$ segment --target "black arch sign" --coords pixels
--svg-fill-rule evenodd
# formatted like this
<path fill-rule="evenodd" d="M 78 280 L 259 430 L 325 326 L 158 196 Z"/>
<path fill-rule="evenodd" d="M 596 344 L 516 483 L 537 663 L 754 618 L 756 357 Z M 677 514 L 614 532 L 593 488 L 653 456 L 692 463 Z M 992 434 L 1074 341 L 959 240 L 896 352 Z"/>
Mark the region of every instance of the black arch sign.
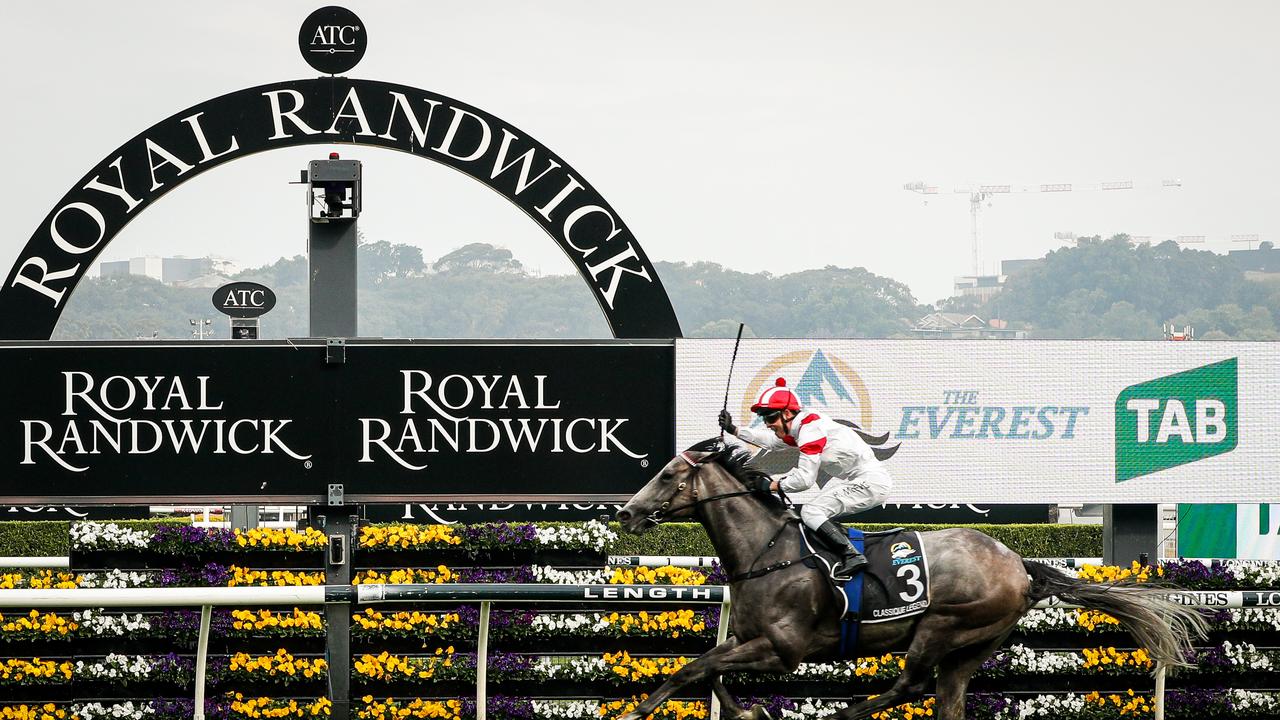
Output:
<path fill-rule="evenodd" d="M 666 338 L 682 336 L 672 305 L 649 259 L 617 213 L 578 173 L 537 141 L 493 115 L 447 97 L 409 86 L 340 77 L 290 81 L 245 89 L 212 99 L 167 118 L 124 144 L 85 175 L 49 213 L 20 254 L 0 292 L 0 339 L 49 339 L 73 289 L 102 250 L 131 219 L 177 185 L 219 164 L 261 151 L 297 145 L 343 143 L 396 149 L 448 165 L 487 185 L 518 206 L 556 241 L 589 285 L 617 338 Z"/>

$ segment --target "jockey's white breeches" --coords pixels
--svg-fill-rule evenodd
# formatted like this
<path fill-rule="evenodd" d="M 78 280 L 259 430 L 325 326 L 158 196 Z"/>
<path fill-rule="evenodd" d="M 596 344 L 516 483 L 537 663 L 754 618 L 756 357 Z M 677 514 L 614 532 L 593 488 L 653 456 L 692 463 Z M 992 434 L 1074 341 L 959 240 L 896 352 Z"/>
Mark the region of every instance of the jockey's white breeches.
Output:
<path fill-rule="evenodd" d="M 832 477 L 816 496 L 804 503 L 800 511 L 801 520 L 808 527 L 815 530 L 831 517 L 858 512 L 872 508 L 883 503 L 892 488 L 892 478 L 880 467 L 860 474 L 852 478 Z"/>

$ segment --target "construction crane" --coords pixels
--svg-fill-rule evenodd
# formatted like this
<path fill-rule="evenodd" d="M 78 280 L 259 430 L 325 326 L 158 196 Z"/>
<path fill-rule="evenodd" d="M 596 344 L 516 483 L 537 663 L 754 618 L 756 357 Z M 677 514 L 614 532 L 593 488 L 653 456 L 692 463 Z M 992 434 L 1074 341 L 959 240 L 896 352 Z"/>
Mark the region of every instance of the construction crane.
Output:
<path fill-rule="evenodd" d="M 1056 193 L 1067 192 L 1132 190 L 1135 186 L 1132 180 L 1083 184 L 1060 183 L 1023 186 L 1007 185 L 985 185 L 957 187 L 952 190 L 954 194 L 969 194 L 970 207 L 973 274 L 978 277 L 982 274 L 980 244 L 978 230 L 978 213 L 984 201 L 988 201 L 995 195 L 1019 193 Z M 939 187 L 920 181 L 904 184 L 903 189 L 927 196 L 940 194 Z M 1161 187 L 1166 188 L 1182 187 L 1179 179 L 1167 179 L 1161 181 Z"/>

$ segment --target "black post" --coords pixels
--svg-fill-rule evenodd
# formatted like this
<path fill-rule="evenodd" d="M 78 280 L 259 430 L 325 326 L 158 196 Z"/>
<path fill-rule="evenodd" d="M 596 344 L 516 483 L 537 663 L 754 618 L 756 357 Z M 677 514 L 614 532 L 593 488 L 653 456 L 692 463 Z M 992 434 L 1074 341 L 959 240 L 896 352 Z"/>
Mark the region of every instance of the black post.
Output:
<path fill-rule="evenodd" d="M 328 668 L 329 697 L 332 702 L 331 720 L 347 720 L 351 717 L 350 708 L 351 653 L 350 632 L 353 605 L 348 602 L 333 602 L 325 604 L 325 614 L 327 629 L 325 656 Z M 350 514 L 354 508 L 346 506 L 313 507 L 312 523 L 327 535 L 328 541 L 325 559 L 325 581 L 327 585 L 350 586 L 352 577 L 352 563 L 351 552 L 354 542 L 358 518 Z"/>
<path fill-rule="evenodd" d="M 1145 554 L 1149 558 L 1159 558 L 1160 506 L 1153 504 L 1109 504 L 1104 506 L 1103 515 L 1104 536 L 1103 559 L 1104 564 L 1127 566 Z"/>
<path fill-rule="evenodd" d="M 351 160 L 339 160 L 336 153 L 331 153 L 329 160 L 312 161 L 308 167 L 309 229 L 308 251 L 309 273 L 309 329 L 311 337 L 357 337 L 357 221 L 361 208 L 361 163 Z"/>

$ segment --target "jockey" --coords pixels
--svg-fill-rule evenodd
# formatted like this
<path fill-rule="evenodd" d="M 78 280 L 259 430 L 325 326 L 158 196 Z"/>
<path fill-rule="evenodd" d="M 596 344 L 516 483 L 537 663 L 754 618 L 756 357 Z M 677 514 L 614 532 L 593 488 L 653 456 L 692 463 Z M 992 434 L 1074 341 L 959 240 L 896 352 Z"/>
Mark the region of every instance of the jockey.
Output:
<path fill-rule="evenodd" d="M 882 503 L 892 486 L 892 479 L 869 445 L 850 428 L 816 412 L 804 410 L 784 379 L 778 378 L 774 387 L 766 388 L 752 408 L 770 432 L 735 426 L 728 410 L 722 410 L 718 418 L 720 427 L 733 436 L 767 449 L 779 449 L 789 446 L 799 448 L 798 466 L 783 474 L 770 478 L 767 487 L 763 485 L 758 490 L 796 492 L 815 486 L 820 468 L 832 476 L 827 484 L 800 509 L 801 520 L 823 541 L 843 556 L 832 572 L 835 579 L 841 581 L 849 579 L 867 564 L 865 556 L 852 545 L 843 526 L 832 520 L 835 516 L 869 509 Z"/>

